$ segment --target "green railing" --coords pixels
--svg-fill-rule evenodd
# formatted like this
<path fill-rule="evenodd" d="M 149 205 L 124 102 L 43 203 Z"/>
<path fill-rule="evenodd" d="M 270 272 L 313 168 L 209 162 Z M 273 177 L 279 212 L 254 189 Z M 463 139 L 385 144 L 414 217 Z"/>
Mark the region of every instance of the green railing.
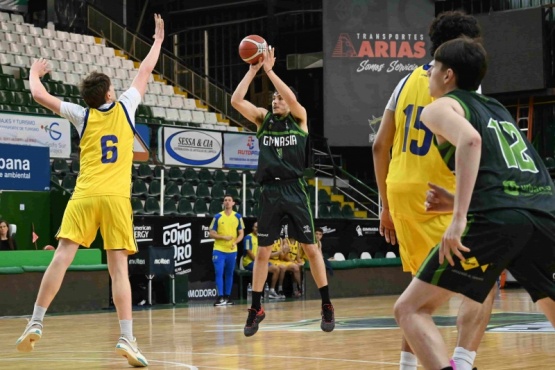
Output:
<path fill-rule="evenodd" d="M 206 78 L 192 71 L 184 65 L 174 56 L 164 50 L 154 70 L 167 80 L 203 102 L 213 109 L 220 112 L 239 126 L 249 129 L 251 125 L 243 119 L 241 115 L 231 106 L 231 94 L 212 83 Z M 106 40 L 116 48 L 122 50 L 133 59 L 141 62 L 149 52 L 151 45 L 121 26 L 93 7 L 88 5 L 87 19 L 89 30 Z"/>

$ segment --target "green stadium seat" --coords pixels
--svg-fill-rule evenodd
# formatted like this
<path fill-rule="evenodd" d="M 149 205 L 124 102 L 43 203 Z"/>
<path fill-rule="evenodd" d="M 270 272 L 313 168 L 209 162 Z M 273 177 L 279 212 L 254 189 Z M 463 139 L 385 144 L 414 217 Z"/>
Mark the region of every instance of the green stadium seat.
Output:
<path fill-rule="evenodd" d="M 66 160 L 61 158 L 55 158 L 52 163 L 51 168 L 52 172 L 59 175 L 64 175 L 71 172 Z"/>
<path fill-rule="evenodd" d="M 234 169 L 232 169 L 228 171 L 227 176 L 227 181 L 229 186 L 239 187 L 242 186 L 242 178 L 240 174 Z"/>
<path fill-rule="evenodd" d="M 142 214 L 144 210 L 143 205 L 141 199 L 136 197 L 132 197 L 131 199 L 133 214 Z"/>
<path fill-rule="evenodd" d="M 169 197 L 177 201 L 181 198 L 180 190 L 177 183 L 174 181 L 168 181 L 165 186 L 165 190 L 164 195 L 165 197 Z M 159 181 L 157 180 L 152 180 L 155 181 Z"/>
<path fill-rule="evenodd" d="M 0 90 L 0 104 L 4 105 L 8 105 L 13 104 L 14 100 L 14 96 L 13 92 L 5 90 Z M 7 110 L 9 109 L 4 109 Z M 1 81 L 1 77 L 0 79 Z"/>
<path fill-rule="evenodd" d="M 212 175 L 208 169 L 206 168 L 201 168 L 199 171 L 198 176 L 199 180 L 201 183 L 205 183 L 211 186 L 212 185 L 214 184 L 214 179 Z"/>
<path fill-rule="evenodd" d="M 198 174 L 195 170 L 195 169 L 191 167 L 187 167 L 183 173 L 183 175 L 184 181 L 188 182 L 195 186 L 199 184 L 199 179 Z"/>
<path fill-rule="evenodd" d="M 345 204 L 341 209 L 341 211 L 343 218 L 354 218 L 354 212 L 350 205 L 349 204 Z"/>
<path fill-rule="evenodd" d="M 252 193 L 251 189 L 247 188 L 246 191 L 245 201 L 247 204 L 248 205 L 252 206 L 253 203 L 254 205 L 255 200 Z M 243 189 L 241 188 L 239 195 L 239 200 L 240 198 L 242 202 L 243 200 Z"/>
<path fill-rule="evenodd" d="M 159 180 L 152 180 L 150 183 L 149 187 L 148 196 L 151 197 L 157 197 L 160 195 L 161 191 L 161 184 Z"/>
<path fill-rule="evenodd" d="M 216 169 L 214 172 L 213 179 L 214 179 L 214 183 L 219 183 L 223 184 L 224 188 L 228 186 L 228 181 L 227 176 L 224 171 L 220 169 Z"/>
<path fill-rule="evenodd" d="M 208 212 L 208 208 L 206 202 L 203 198 L 200 198 L 195 201 L 193 211 L 196 215 L 206 215 L 210 212 Z"/>
<path fill-rule="evenodd" d="M 327 205 L 321 205 L 319 206 L 318 217 L 321 218 L 331 218 L 330 210 L 329 209 Z"/>
<path fill-rule="evenodd" d="M 214 200 L 218 201 L 222 204 L 224 197 L 225 193 L 225 189 L 223 184 L 221 183 L 214 183 L 210 192 L 212 200 Z"/>
<path fill-rule="evenodd" d="M 61 185 L 64 189 L 72 193 L 76 185 L 76 176 L 70 174 L 66 174 L 62 180 Z"/>
<path fill-rule="evenodd" d="M 239 195 L 239 191 L 238 193 L 237 188 L 228 186 L 225 191 L 226 196 L 227 195 L 231 195 L 236 203 L 238 204 L 238 203 L 242 202 L 242 198 Z"/>
<path fill-rule="evenodd" d="M 149 165 L 145 163 L 141 163 L 138 168 L 138 170 L 137 177 L 149 181 L 154 177 L 154 173 Z"/>
<path fill-rule="evenodd" d="M 13 104 L 21 106 L 31 106 L 31 101 L 33 100 L 30 93 L 29 93 L 22 91 L 18 91 L 14 93 L 13 98 L 14 96 Z"/>
<path fill-rule="evenodd" d="M 333 218 L 343 218 L 340 205 L 336 203 L 333 203 L 330 208 L 330 217 Z M 321 203 L 320 202 L 320 207 L 326 206 L 325 204 Z"/>
<path fill-rule="evenodd" d="M 178 214 L 178 213 L 175 200 L 172 198 L 166 198 L 164 202 L 164 215 L 174 215 Z"/>
<path fill-rule="evenodd" d="M 197 186 L 196 193 L 197 199 L 201 199 L 206 202 L 211 202 L 212 198 L 208 185 L 205 183 L 199 183 Z"/>
<path fill-rule="evenodd" d="M 80 163 L 79 159 L 73 159 L 71 163 L 71 167 L 70 167 L 72 172 L 77 174 L 78 173 L 80 172 Z"/>
<path fill-rule="evenodd" d="M 8 85 L 7 89 L 13 91 L 26 91 L 25 84 L 24 86 L 24 81 L 21 79 L 9 78 L 7 79 Z"/>
<path fill-rule="evenodd" d="M 136 179 L 133 181 L 132 190 L 132 195 L 136 197 L 140 197 L 144 199 L 147 195 L 148 194 L 148 190 L 145 182 L 141 179 Z"/>
<path fill-rule="evenodd" d="M 151 215 L 159 215 L 160 213 L 160 207 L 159 203 L 157 199 L 153 197 L 150 197 L 146 199 L 144 207 L 144 214 Z"/>
<path fill-rule="evenodd" d="M 184 182 L 181 188 L 181 197 L 186 199 L 189 201 L 195 201 L 197 198 L 194 188 L 192 184 L 188 182 Z"/>
<path fill-rule="evenodd" d="M 254 176 L 251 171 L 246 170 L 242 173 L 246 175 L 246 180 L 248 188 L 249 187 L 253 187 L 258 185 L 254 178 Z"/>
<path fill-rule="evenodd" d="M 166 182 L 168 179 L 168 175 L 166 170 L 165 172 L 165 169 L 163 165 L 156 165 L 153 171 L 153 175 L 155 179 L 161 179 L 161 175 L 164 170 L 164 175 Z"/>
<path fill-rule="evenodd" d="M 177 209 L 179 214 L 181 215 L 188 216 L 196 216 L 196 214 L 193 210 L 193 208 L 190 201 L 184 198 L 183 198 L 179 200 L 179 201 Z"/>

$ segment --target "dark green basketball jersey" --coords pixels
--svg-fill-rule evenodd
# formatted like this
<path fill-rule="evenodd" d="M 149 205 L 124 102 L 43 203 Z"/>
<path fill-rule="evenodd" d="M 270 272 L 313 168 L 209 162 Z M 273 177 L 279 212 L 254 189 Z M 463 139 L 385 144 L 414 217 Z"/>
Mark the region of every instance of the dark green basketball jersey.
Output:
<path fill-rule="evenodd" d="M 482 139 L 482 151 L 478 174 L 470 205 L 469 212 L 475 212 L 495 209 L 506 208 L 535 210 L 549 213 L 555 216 L 555 207 L 554 184 L 542 160 L 534 148 L 516 126 L 512 117 L 502 104 L 492 98 L 473 92 L 461 90 L 456 90 L 444 95 L 458 101 L 464 109 L 466 118 L 480 134 Z M 450 143 L 445 143 L 438 148 L 450 169 L 455 170 L 455 149 Z"/>
<path fill-rule="evenodd" d="M 280 117 L 268 112 L 257 134 L 259 149 L 258 169 L 255 175 L 255 180 L 261 183 L 272 181 L 277 179 L 284 180 L 294 179 L 302 177 L 305 166 L 305 149 L 308 137 L 308 134 L 302 130 L 290 114 L 285 117 Z"/>

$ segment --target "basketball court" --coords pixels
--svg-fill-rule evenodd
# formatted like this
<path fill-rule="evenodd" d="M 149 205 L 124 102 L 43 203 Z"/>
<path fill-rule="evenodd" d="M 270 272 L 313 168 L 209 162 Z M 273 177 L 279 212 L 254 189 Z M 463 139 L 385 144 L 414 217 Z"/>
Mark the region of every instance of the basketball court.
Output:
<path fill-rule="evenodd" d="M 149 361 L 150 369 L 399 369 L 400 332 L 392 315 L 392 307 L 397 296 L 374 296 L 362 298 L 337 299 L 333 301 L 336 311 L 336 330 L 331 333 L 323 333 L 319 327 L 319 301 L 290 300 L 265 304 L 267 315 L 256 335 L 249 338 L 243 337 L 243 328 L 247 315 L 245 303 L 227 307 L 213 307 L 211 303 L 172 307 L 164 306 L 134 311 L 134 333 L 138 338 L 140 347 Z M 26 354 L 16 352 L 14 343 L 25 327 L 26 319 L 22 317 L 6 317 L 0 319 L 0 369 L 119 369 L 130 368 L 125 359 L 116 355 L 113 350 L 120 332 L 115 311 L 104 312 L 70 315 L 46 316 L 43 336 L 33 352 Z M 549 368 L 555 361 L 554 344 L 555 332 L 522 289 L 502 289 L 496 298 L 492 318 L 475 363 L 478 369 L 496 370 Z M 456 341 L 455 317 L 460 302 L 460 298 L 454 298 L 436 315 L 436 322 L 451 349 Z"/>

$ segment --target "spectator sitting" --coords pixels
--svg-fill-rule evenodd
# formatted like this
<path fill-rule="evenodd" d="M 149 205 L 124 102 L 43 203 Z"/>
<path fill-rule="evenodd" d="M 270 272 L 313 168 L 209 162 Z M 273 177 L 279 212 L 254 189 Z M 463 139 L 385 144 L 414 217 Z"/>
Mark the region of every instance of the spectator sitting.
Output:
<path fill-rule="evenodd" d="M 254 261 L 257 255 L 258 247 L 258 223 L 254 222 L 252 229 L 252 233 L 248 234 L 244 239 L 244 246 L 243 265 L 245 269 L 249 271 L 253 271 L 254 265 Z M 268 273 L 272 273 L 271 285 L 270 283 L 269 299 L 277 299 L 284 298 L 275 291 L 275 288 L 279 277 L 285 273 L 285 266 L 281 266 L 275 265 L 269 262 L 268 265 Z"/>
<path fill-rule="evenodd" d="M 292 271 L 294 279 L 293 288 L 293 297 L 298 298 L 303 294 L 300 289 L 301 283 L 301 268 L 302 264 L 298 260 L 300 259 L 299 252 L 299 243 L 292 237 L 287 237 L 282 240 L 282 253 L 280 257 L 282 261 L 286 266 L 286 271 Z M 280 283 L 280 291 L 282 288 L 282 280 Z"/>
<path fill-rule="evenodd" d="M 12 238 L 8 223 L 4 220 L 0 220 L 0 251 L 3 251 L 16 250 L 17 248 L 15 240 Z"/>

